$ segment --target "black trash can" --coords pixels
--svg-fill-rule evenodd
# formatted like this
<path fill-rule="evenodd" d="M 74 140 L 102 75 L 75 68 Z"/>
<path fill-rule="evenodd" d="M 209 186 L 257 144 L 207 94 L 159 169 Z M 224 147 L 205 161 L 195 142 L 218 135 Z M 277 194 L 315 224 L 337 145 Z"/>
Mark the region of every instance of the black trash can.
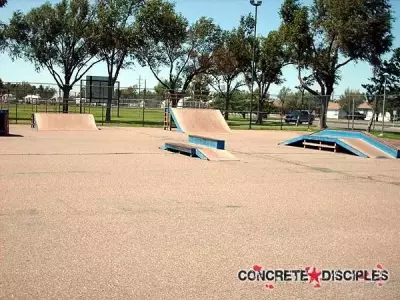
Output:
<path fill-rule="evenodd" d="M 0 110 L 0 136 L 5 136 L 9 135 L 9 114 L 8 110 Z"/>

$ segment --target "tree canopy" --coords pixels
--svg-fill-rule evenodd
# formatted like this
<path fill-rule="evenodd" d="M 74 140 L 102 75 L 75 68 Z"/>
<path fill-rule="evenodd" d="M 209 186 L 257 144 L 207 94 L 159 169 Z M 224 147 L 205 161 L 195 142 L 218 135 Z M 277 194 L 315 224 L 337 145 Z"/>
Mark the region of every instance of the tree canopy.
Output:
<path fill-rule="evenodd" d="M 381 103 L 383 99 L 383 95 L 385 91 L 387 95 L 386 108 L 385 110 L 393 112 L 394 110 L 399 111 L 400 109 L 400 48 L 396 48 L 393 53 L 390 59 L 377 63 L 374 67 L 373 77 L 369 78 L 369 83 L 361 85 L 366 91 L 366 95 L 374 110 L 373 115 L 367 129 L 369 132 L 371 129 L 373 119 L 381 110 Z M 386 91 L 385 90 L 385 76 L 386 78 Z"/>
<path fill-rule="evenodd" d="M 21 58 L 34 63 L 37 70 L 43 69 L 47 69 L 52 76 L 59 87 L 63 90 L 64 96 L 63 112 L 68 112 L 68 103 L 69 93 L 73 85 L 81 79 L 89 70 L 94 65 L 101 59 L 93 60 L 97 53 L 97 49 L 94 44 L 92 37 L 96 34 L 93 30 L 94 26 L 94 12 L 88 0 L 63 0 L 53 6 L 49 2 L 31 10 L 26 15 L 20 11 L 15 11 L 6 30 L 6 37 L 8 41 L 8 48 L 13 59 L 17 58 Z"/>
<path fill-rule="evenodd" d="M 234 93 L 241 87 L 245 85 L 244 77 L 241 76 L 251 63 L 251 43 L 249 42 L 252 23 L 248 22 L 248 18 L 242 17 L 241 22 L 239 27 L 230 31 L 225 31 L 222 36 L 221 41 L 214 51 L 212 61 L 212 66 L 209 73 L 212 78 L 210 85 L 226 100 L 225 107 L 225 120 L 229 118 L 230 101 Z"/>
<path fill-rule="evenodd" d="M 357 109 L 360 104 L 364 102 L 365 98 L 365 97 L 359 90 L 355 90 L 348 88 L 347 88 L 344 93 L 340 98 L 338 102 L 343 111 L 344 111 L 348 114 L 351 114 L 353 111 L 353 102 L 354 104 L 355 111 Z"/>
<path fill-rule="evenodd" d="M 5 45 L 5 37 L 4 32 L 5 28 L 5 24 L 3 24 L 0 20 L 0 51 L 2 50 Z M 0 0 L 0 8 L 4 7 L 7 3 L 7 0 Z"/>
<path fill-rule="evenodd" d="M 139 51 L 138 58 L 143 66 L 148 66 L 158 81 L 169 91 L 171 95 L 182 94 L 187 90 L 194 77 L 207 71 L 211 66 L 213 51 L 220 38 L 221 30 L 210 18 L 202 17 L 193 24 L 189 26 L 188 20 L 180 14 L 176 12 L 173 4 L 167 1 L 161 0 L 149 0 L 139 12 L 137 18 L 138 31 L 141 35 L 144 41 Z M 162 68 L 166 68 L 168 73 L 166 81 L 160 75 Z M 172 105 L 176 105 L 178 99 L 174 97 Z"/>
<path fill-rule="evenodd" d="M 281 28 L 285 38 L 287 46 L 290 51 L 292 62 L 297 65 L 300 82 L 308 92 L 320 97 L 321 109 L 320 128 L 326 128 L 326 112 L 329 99 L 333 92 L 335 84 L 340 80 L 340 69 L 351 61 L 361 60 L 376 64 L 381 55 L 389 51 L 392 44 L 391 25 L 392 18 L 389 0 L 378 0 L 374 1 L 364 0 L 314 0 L 310 7 L 303 6 L 296 0 L 285 0 L 280 11 L 282 22 Z M 310 71 L 310 76 L 319 86 L 319 91 L 313 90 L 311 86 L 303 81 L 303 70 Z"/>
<path fill-rule="evenodd" d="M 96 33 L 94 41 L 98 50 L 98 58 L 105 61 L 107 65 L 108 83 L 108 97 L 106 113 L 106 121 L 111 121 L 111 108 L 114 86 L 120 73 L 121 69 L 130 67 L 134 62 L 129 58 L 133 58 L 140 42 L 140 39 L 135 27 L 135 16 L 144 0 L 98 0 L 96 8 L 96 24 L 95 22 Z"/>
<path fill-rule="evenodd" d="M 262 124 L 263 120 L 262 117 L 269 90 L 272 84 L 280 85 L 284 82 L 282 75 L 282 68 L 288 64 L 288 56 L 284 45 L 281 33 L 278 31 L 271 31 L 266 37 L 258 38 L 256 40 L 256 51 L 255 60 L 254 79 L 258 89 L 258 111 L 257 124 Z M 247 83 L 251 84 L 252 76 L 251 63 L 244 72 Z"/>

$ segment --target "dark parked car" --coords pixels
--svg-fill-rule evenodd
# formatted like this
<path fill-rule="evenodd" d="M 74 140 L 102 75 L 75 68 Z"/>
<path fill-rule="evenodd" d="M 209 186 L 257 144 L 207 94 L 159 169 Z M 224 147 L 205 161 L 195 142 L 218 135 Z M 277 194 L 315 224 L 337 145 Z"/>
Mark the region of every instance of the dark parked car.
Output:
<path fill-rule="evenodd" d="M 366 115 L 359 112 L 354 112 L 354 120 L 365 120 L 366 116 Z M 353 114 L 347 114 L 346 117 L 346 119 L 353 119 Z"/>
<path fill-rule="evenodd" d="M 299 124 L 306 123 L 312 125 L 314 120 L 314 116 L 308 111 L 304 110 L 300 111 L 293 111 L 292 113 L 285 115 L 285 122 L 288 123 L 296 123 L 298 120 L 299 118 Z"/>

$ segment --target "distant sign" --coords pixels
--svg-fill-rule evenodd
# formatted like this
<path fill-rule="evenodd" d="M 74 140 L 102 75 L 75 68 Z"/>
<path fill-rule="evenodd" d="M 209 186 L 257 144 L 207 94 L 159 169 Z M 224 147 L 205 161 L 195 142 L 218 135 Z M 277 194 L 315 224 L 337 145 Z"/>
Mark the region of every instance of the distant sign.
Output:
<path fill-rule="evenodd" d="M 87 99 L 92 103 L 102 102 L 106 102 L 108 98 L 108 77 L 106 76 L 86 76 L 85 97 Z M 113 98 L 116 98 L 116 94 L 114 86 L 112 89 L 113 91 Z"/>

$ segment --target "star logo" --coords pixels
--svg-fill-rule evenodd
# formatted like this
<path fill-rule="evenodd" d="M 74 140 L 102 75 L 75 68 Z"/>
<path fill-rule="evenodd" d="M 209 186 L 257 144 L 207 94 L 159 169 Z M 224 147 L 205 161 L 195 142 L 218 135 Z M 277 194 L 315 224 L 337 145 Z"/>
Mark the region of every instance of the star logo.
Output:
<path fill-rule="evenodd" d="M 306 268 L 307 272 L 307 273 L 309 276 L 309 283 L 312 283 L 314 281 L 318 284 L 320 283 L 319 278 L 319 277 L 321 274 L 321 272 L 317 272 L 315 267 L 314 266 L 312 272 L 308 272 L 309 268 Z"/>

